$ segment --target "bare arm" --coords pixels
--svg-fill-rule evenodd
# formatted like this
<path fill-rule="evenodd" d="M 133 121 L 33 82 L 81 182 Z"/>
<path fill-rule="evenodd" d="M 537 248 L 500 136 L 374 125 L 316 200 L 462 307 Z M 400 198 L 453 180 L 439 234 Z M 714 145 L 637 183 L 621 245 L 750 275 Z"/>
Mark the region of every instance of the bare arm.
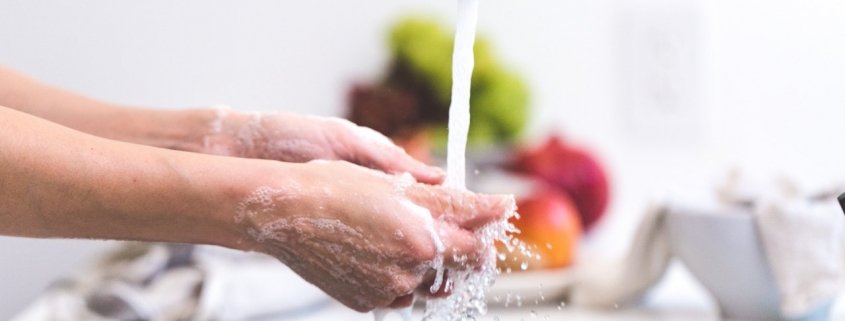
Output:
<path fill-rule="evenodd" d="M 317 117 L 283 113 L 246 113 L 233 110 L 223 111 L 212 108 L 202 108 L 183 110 L 165 110 L 122 106 L 96 100 L 41 83 L 22 74 L 0 66 L 0 104 L 86 133 L 115 140 L 171 149 L 220 155 L 277 160 L 289 162 L 303 162 L 315 159 L 344 160 L 391 173 L 409 172 L 419 180 L 430 183 L 441 182 L 444 174 L 440 169 L 427 166 L 415 160 L 383 136 L 373 131 L 336 118 Z"/>
<path fill-rule="evenodd" d="M 237 249 L 258 251 L 275 256 L 306 279 L 346 305 L 360 311 L 392 305 L 410 305 L 410 298 L 430 274 L 435 255 L 444 255 L 446 265 L 456 269 L 469 268 L 483 255 L 480 241 L 472 232 L 488 222 L 502 218 L 514 205 L 513 198 L 480 195 L 415 182 L 409 175 L 394 176 L 342 162 L 312 162 L 299 164 L 262 160 L 214 156 L 161 149 L 105 139 L 83 133 L 4 107 L 0 107 L 0 234 L 47 238 L 90 238 L 215 244 Z"/>
<path fill-rule="evenodd" d="M 235 180 L 226 181 L 218 173 L 232 170 L 234 159 L 173 151 L 114 141 L 85 134 L 0 106 L 0 234 L 19 236 L 148 240 L 220 244 L 231 246 L 235 233 L 227 228 L 229 220 L 214 214 L 233 209 L 233 200 L 239 197 Z M 236 160 L 245 163 L 251 160 Z"/>
<path fill-rule="evenodd" d="M 81 131 L 101 137 L 159 147 L 190 151 L 202 151 L 202 135 L 208 131 L 209 124 L 215 116 L 214 111 L 206 109 L 181 110 L 177 111 L 148 109 L 123 106 L 92 99 L 55 87 L 44 84 L 15 71 L 0 66 L 0 105 L 21 111 Z"/>

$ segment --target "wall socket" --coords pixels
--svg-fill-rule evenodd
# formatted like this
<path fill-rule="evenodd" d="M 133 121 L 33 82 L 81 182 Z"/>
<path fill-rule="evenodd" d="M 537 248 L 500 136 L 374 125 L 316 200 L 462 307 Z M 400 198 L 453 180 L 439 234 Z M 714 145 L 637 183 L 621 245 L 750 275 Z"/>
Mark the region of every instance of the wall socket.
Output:
<path fill-rule="evenodd" d="M 625 136 L 643 139 L 653 142 L 688 142 L 696 140 L 702 125 L 701 52 L 702 46 L 702 14 L 699 0 L 619 0 L 614 13 L 615 35 L 615 102 L 621 121 L 621 128 Z"/>

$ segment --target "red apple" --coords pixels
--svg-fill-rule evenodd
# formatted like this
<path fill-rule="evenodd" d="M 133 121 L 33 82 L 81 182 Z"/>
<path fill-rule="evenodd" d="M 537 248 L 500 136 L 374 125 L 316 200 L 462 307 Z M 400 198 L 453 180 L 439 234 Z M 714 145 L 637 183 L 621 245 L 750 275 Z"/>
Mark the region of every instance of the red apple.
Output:
<path fill-rule="evenodd" d="M 603 168 L 598 160 L 588 152 L 580 148 L 566 144 L 559 136 L 551 136 L 545 143 L 536 148 L 528 148 L 518 151 L 508 168 L 518 173 L 536 176 L 552 186 L 566 193 L 576 205 L 585 229 L 588 230 L 596 224 L 605 212 L 609 198 L 609 186 L 607 177 Z"/>
<path fill-rule="evenodd" d="M 522 232 L 513 236 L 523 242 L 535 254 L 540 254 L 540 259 L 526 257 L 523 253 L 516 251 L 509 253 L 504 262 L 504 267 L 509 267 L 513 270 L 522 270 L 522 262 L 527 262 L 527 268 L 534 269 L 557 268 L 568 266 L 574 262 L 577 252 L 577 248 L 581 235 L 581 224 L 579 216 L 574 204 L 565 194 L 550 192 L 546 190 L 530 197 L 519 199 L 518 204 L 519 219 L 512 218 L 511 222 Z"/>

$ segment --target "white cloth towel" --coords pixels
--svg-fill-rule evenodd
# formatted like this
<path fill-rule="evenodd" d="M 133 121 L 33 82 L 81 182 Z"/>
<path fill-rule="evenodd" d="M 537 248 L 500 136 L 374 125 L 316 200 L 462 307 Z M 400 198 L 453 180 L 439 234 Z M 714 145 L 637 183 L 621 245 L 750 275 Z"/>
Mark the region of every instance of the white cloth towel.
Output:
<path fill-rule="evenodd" d="M 737 208 L 745 209 L 744 213 L 754 216 L 758 228 L 760 240 L 773 275 L 779 294 L 781 313 L 789 318 L 802 316 L 828 303 L 845 290 L 845 218 L 835 198 L 836 193 L 817 193 L 802 191 L 793 184 L 783 179 L 771 180 L 753 180 L 734 174 L 716 191 L 721 207 L 728 212 L 736 212 Z M 665 207 L 658 206 L 648 211 L 637 230 L 628 255 L 616 264 L 604 266 L 587 265 L 580 268 L 579 277 L 572 289 L 570 296 L 572 303 L 586 306 L 607 308 L 636 301 L 662 277 L 673 256 L 671 252 L 663 221 L 667 212 Z M 842 193 L 845 189 L 834 190 Z"/>
<path fill-rule="evenodd" d="M 754 211 L 763 246 L 779 291 L 781 310 L 784 315 L 792 317 L 803 315 L 816 308 L 827 303 L 845 289 L 845 219 L 835 198 L 828 198 L 816 200 L 802 199 L 785 200 L 774 198 L 758 201 Z"/>
<path fill-rule="evenodd" d="M 579 266 L 575 283 L 570 294 L 571 303 L 591 307 L 609 308 L 625 304 L 632 303 L 637 300 L 654 284 L 661 279 L 667 268 L 672 257 L 667 237 L 664 228 L 664 220 L 667 210 L 662 206 L 654 206 L 646 212 L 636 232 L 627 257 L 620 262 L 585 265 Z"/>
<path fill-rule="evenodd" d="M 788 317 L 798 317 L 826 304 L 845 290 L 845 218 L 835 197 L 845 188 L 801 188 L 800 184 L 786 178 L 762 179 L 733 172 L 719 190 L 722 201 L 728 204 L 746 207 L 755 218 L 763 248 L 777 286 L 782 314 Z"/>
<path fill-rule="evenodd" d="M 320 313 L 333 302 L 327 295 L 302 279 L 278 261 L 268 256 L 240 252 L 209 246 L 146 244 L 131 243 L 122 247 L 76 277 L 58 283 L 12 320 L 16 321 L 109 320 L 154 320 L 158 321 L 193 320 L 243 321 L 272 319 L 277 320 L 299 319 L 306 316 Z"/>

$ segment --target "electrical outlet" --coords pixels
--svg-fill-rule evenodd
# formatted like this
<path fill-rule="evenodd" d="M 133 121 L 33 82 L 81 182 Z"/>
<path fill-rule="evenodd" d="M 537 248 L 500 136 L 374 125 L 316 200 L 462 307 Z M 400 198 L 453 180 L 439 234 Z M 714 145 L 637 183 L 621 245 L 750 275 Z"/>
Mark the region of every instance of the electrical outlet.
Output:
<path fill-rule="evenodd" d="M 678 1 L 668 0 L 633 0 L 618 2 L 615 14 L 615 44 L 616 68 L 615 95 L 623 131 L 626 136 L 643 137 L 651 140 L 688 142 L 696 137 L 702 122 L 701 103 L 701 49 L 702 45 L 700 4 L 697 0 Z"/>

